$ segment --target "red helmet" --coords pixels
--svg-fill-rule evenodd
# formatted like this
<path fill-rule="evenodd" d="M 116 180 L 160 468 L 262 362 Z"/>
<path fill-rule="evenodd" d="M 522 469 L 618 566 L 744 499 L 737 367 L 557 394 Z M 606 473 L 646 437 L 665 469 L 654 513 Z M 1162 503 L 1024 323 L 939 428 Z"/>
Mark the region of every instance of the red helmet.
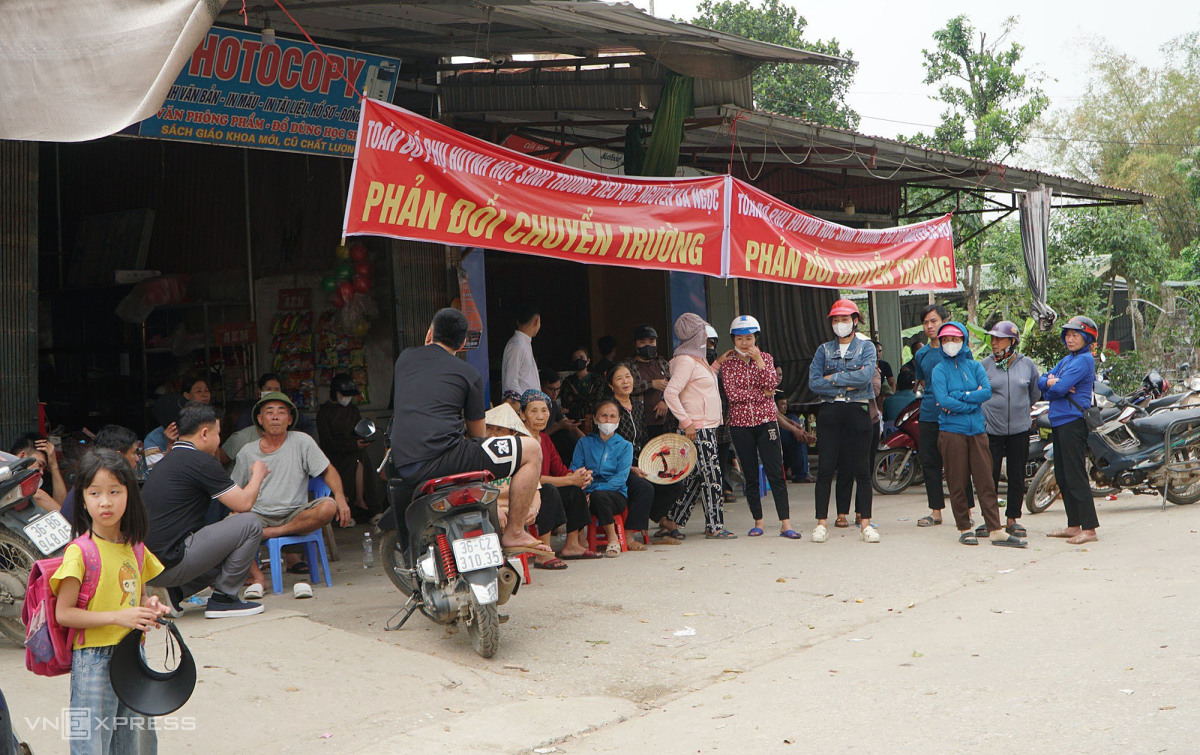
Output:
<path fill-rule="evenodd" d="M 841 315 L 851 315 L 855 320 L 862 319 L 857 305 L 853 302 L 846 299 L 837 299 L 826 318 L 831 318 Z"/>
<path fill-rule="evenodd" d="M 937 336 L 939 338 L 946 336 L 952 336 L 962 338 L 966 337 L 962 329 L 957 325 L 953 323 L 946 323 L 941 326 L 938 331 Z"/>
<path fill-rule="evenodd" d="M 1065 339 L 1065 331 L 1070 330 L 1074 330 L 1083 333 L 1085 338 L 1085 342 L 1089 344 L 1094 342 L 1098 339 L 1099 331 L 1095 322 L 1091 319 L 1085 316 L 1076 316 L 1071 318 L 1066 324 L 1062 326 L 1063 336 Z"/>

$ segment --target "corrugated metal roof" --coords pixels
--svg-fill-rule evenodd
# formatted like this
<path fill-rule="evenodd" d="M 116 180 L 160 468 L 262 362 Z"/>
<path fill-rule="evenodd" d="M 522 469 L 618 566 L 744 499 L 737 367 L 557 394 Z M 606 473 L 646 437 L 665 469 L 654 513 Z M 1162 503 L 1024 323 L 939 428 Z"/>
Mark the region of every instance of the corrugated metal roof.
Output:
<path fill-rule="evenodd" d="M 610 3 L 591 0 L 424 0 L 397 1 L 379 0 L 289 0 L 285 7 L 314 38 L 358 50 L 399 57 L 418 58 L 462 56 L 484 59 L 497 55 L 553 53 L 582 56 L 633 52 L 707 55 L 724 54 L 756 63 L 853 64 L 851 60 L 757 41 L 680 22 L 656 18 L 627 3 Z M 256 27 L 263 23 L 263 13 L 273 14 L 272 23 L 280 33 L 292 34 L 291 24 L 270 3 L 251 9 L 249 26 Z M 242 4 L 230 1 L 218 19 L 228 23 L 242 23 Z"/>

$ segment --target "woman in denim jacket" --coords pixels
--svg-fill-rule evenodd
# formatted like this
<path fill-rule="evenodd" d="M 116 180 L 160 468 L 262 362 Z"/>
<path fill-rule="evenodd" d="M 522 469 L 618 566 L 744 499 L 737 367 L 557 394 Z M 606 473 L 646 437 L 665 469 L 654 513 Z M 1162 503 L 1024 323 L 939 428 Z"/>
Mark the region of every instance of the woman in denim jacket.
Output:
<path fill-rule="evenodd" d="M 818 414 L 818 471 L 815 489 L 815 511 L 817 524 L 812 534 L 812 542 L 819 543 L 828 540 L 827 523 L 830 493 L 833 481 L 841 468 L 849 471 L 857 484 L 855 507 L 860 517 L 860 534 L 865 543 L 879 542 L 879 533 L 871 525 L 872 488 L 870 482 L 870 444 L 872 433 L 868 403 L 876 396 L 872 383 L 877 368 L 876 351 L 871 341 L 853 337 L 860 319 L 859 309 L 852 301 L 842 299 L 835 302 L 828 316 L 837 337 L 818 348 L 809 367 L 809 388 L 821 397 L 822 405 Z"/>

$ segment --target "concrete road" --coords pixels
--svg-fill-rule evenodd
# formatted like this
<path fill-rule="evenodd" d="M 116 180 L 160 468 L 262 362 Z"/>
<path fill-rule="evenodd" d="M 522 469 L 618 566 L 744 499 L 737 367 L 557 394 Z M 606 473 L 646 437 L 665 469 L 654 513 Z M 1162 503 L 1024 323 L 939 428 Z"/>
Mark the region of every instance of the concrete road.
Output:
<path fill-rule="evenodd" d="M 314 600 L 268 595 L 264 615 L 211 622 L 192 610 L 179 621 L 201 668 L 196 694 L 159 735 L 163 752 L 426 752 L 442 746 L 453 752 L 794 752 L 803 747 L 825 752 L 1196 752 L 1200 713 L 1200 633 L 1196 620 L 1200 507 L 1159 509 L 1157 498 L 1125 496 L 1101 503 L 1101 542 L 1078 548 L 1043 536 L 1065 520 L 1060 506 L 1026 520 L 1031 546 L 1025 551 L 958 544 L 952 525 L 919 530 L 914 521 L 925 512 L 922 494 L 876 497 L 876 518 L 884 541 L 868 546 L 851 530 L 833 530 L 827 544 L 809 543 L 812 485 L 792 485 L 795 522 L 806 524 L 803 541 L 776 538 L 769 502 L 767 537 L 746 538 L 750 517 L 742 500 L 726 509 L 736 541 L 705 541 L 696 519 L 684 544 L 592 562 L 575 562 L 564 572 L 539 571 L 510 603 L 497 658 L 475 657 L 465 632 L 450 634 L 417 615 L 398 633 L 381 629 L 402 601 L 378 569 L 361 569 L 361 528 L 340 533 L 343 560 L 334 564 L 334 589 L 316 587 Z M 20 734 L 40 753 L 66 751 L 50 723 L 68 703 L 68 681 L 35 677 L 24 670 L 21 650 L 0 645 L 0 678 Z"/>

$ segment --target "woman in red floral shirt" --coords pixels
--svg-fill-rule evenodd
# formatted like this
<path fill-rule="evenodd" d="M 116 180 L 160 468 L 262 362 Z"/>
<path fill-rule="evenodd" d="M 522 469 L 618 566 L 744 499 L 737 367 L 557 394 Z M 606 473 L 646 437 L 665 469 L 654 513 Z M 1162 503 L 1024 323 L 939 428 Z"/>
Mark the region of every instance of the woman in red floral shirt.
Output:
<path fill-rule="evenodd" d="M 755 524 L 748 534 L 752 536 L 762 536 L 763 514 L 759 486 L 758 466 L 763 467 L 773 496 L 781 527 L 780 536 L 795 540 L 802 536 L 791 527 L 787 485 L 784 477 L 782 453 L 774 391 L 779 382 L 772 357 L 759 349 L 757 342 L 760 325 L 754 317 L 743 315 L 733 319 L 730 330 L 735 347 L 718 358 L 713 365 L 720 373 L 729 404 L 729 429 L 745 480 L 745 493 Z"/>

